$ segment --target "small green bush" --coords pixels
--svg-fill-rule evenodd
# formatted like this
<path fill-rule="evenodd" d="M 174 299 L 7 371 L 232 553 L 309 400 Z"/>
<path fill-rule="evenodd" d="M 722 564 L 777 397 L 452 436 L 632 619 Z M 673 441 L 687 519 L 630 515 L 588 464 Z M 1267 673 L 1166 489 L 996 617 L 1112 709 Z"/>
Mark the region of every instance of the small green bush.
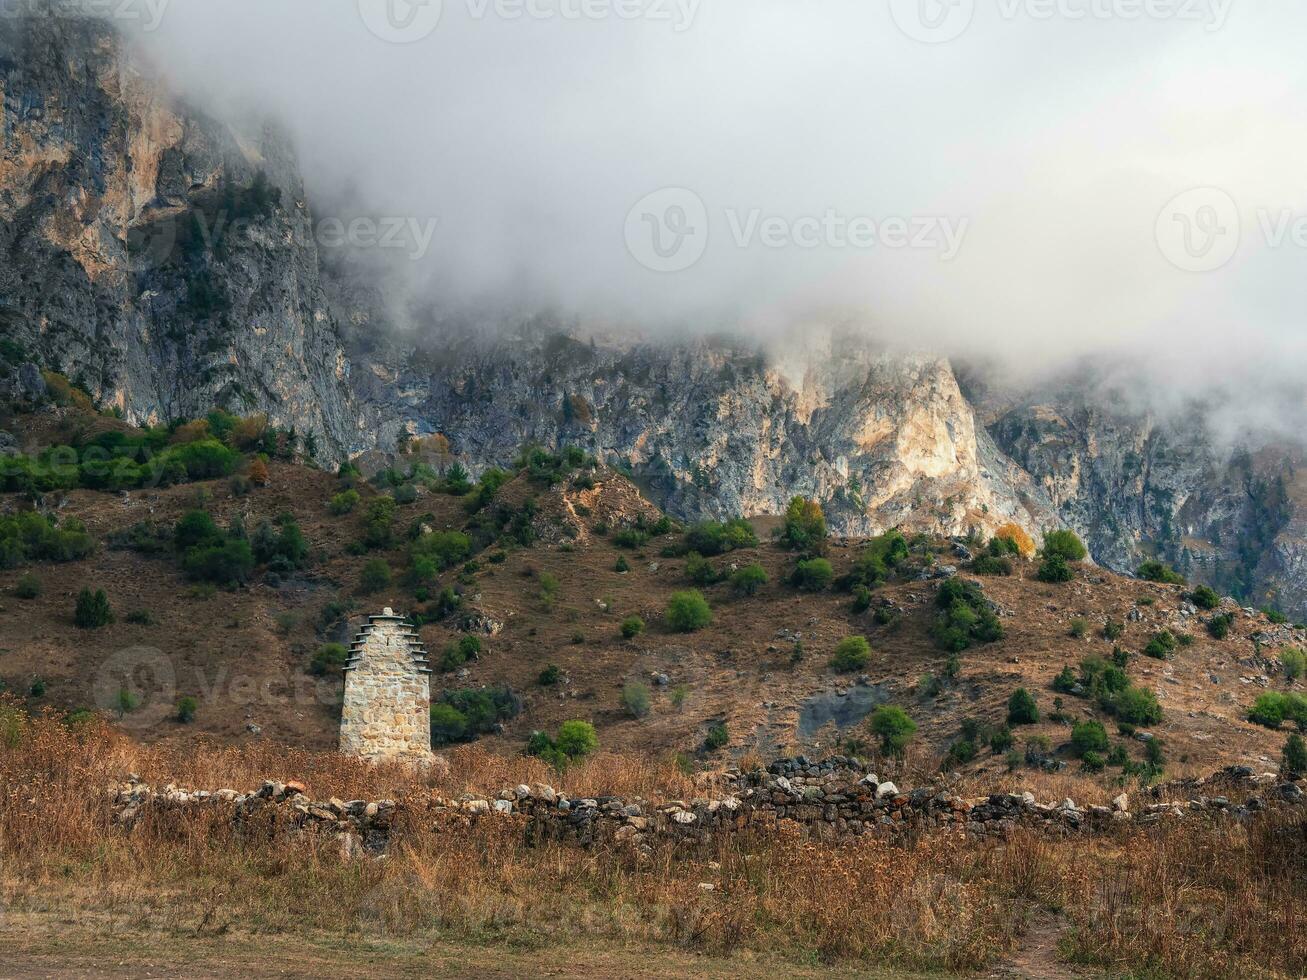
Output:
<path fill-rule="evenodd" d="M 989 743 L 992 754 L 999 755 L 1006 753 L 1014 746 L 1014 736 L 1009 726 L 1004 726 L 995 730 L 991 736 Z"/>
<path fill-rule="evenodd" d="M 1040 716 L 1036 701 L 1032 694 L 1024 688 L 1017 688 L 1009 698 L 1007 716 L 1007 725 L 1013 726 L 1038 723 Z"/>
<path fill-rule="evenodd" d="M 445 646 L 439 666 L 442 672 L 448 673 L 457 670 L 469 661 L 477 658 L 482 650 L 481 641 L 477 637 L 470 635 L 465 635 Z"/>
<path fill-rule="evenodd" d="M 736 570 L 731 577 L 732 588 L 740 595 L 753 596 L 764 586 L 768 583 L 769 578 L 763 566 L 757 563 L 752 563 Z"/>
<path fill-rule="evenodd" d="M 42 584 L 38 577 L 30 573 L 24 573 L 18 580 L 14 589 L 14 595 L 18 598 L 24 600 L 32 600 L 38 598 L 42 593 Z"/>
<path fill-rule="evenodd" d="M 685 570 L 687 579 L 693 584 L 700 586 L 710 586 L 719 580 L 718 572 L 704 556 L 696 552 L 692 552 L 687 555 Z"/>
<path fill-rule="evenodd" d="M 676 632 L 689 633 L 708 626 L 712 621 L 711 609 L 703 595 L 696 590 L 676 592 L 669 601 L 666 613 L 666 619 L 670 628 Z"/>
<path fill-rule="evenodd" d="M 468 723 L 465 715 L 450 704 L 439 703 L 431 705 L 429 714 L 433 745 L 446 745 L 464 741 L 468 734 Z"/>
<path fill-rule="evenodd" d="M 549 664 L 541 672 L 538 679 L 538 683 L 542 686 L 554 686 L 561 682 L 563 675 L 561 668 L 554 664 Z"/>
<path fill-rule="evenodd" d="M 1073 530 L 1052 530 L 1045 534 L 1043 552 L 1045 558 L 1059 557 L 1068 562 L 1080 561 L 1086 558 L 1088 554 L 1086 547 Z"/>
<path fill-rule="evenodd" d="M 156 622 L 149 611 L 140 609 L 128 612 L 125 617 L 125 622 L 135 625 L 148 626 L 156 625 Z"/>
<path fill-rule="evenodd" d="M 364 566 L 360 575 L 359 591 L 364 594 L 373 594 L 391 586 L 392 576 L 389 565 L 383 558 L 370 559 Z"/>
<path fill-rule="evenodd" d="M 406 483 L 394 488 L 392 495 L 395 501 L 399 505 L 408 505 L 414 503 L 418 496 L 417 489 L 412 483 Z"/>
<path fill-rule="evenodd" d="M 1234 617 L 1233 613 L 1224 613 L 1212 617 L 1208 620 L 1207 627 L 1209 633 L 1214 639 L 1223 640 L 1228 636 L 1233 625 Z"/>
<path fill-rule="evenodd" d="M 1150 725 L 1162 721 L 1162 709 L 1154 694 L 1150 691 L 1131 686 L 1112 695 L 1110 702 L 1106 705 L 1120 721 L 1136 725 Z"/>
<path fill-rule="evenodd" d="M 757 547 L 758 539 L 750 524 L 743 518 L 736 518 L 723 523 L 712 521 L 703 522 L 693 525 L 686 530 L 684 537 L 685 550 L 698 552 L 706 556 L 718 555 L 739 549 Z"/>
<path fill-rule="evenodd" d="M 358 492 L 351 488 L 334 495 L 329 502 L 329 510 L 334 515 L 341 516 L 353 512 L 359 503 L 361 498 Z"/>
<path fill-rule="evenodd" d="M 646 625 L 642 618 L 635 615 L 626 618 L 621 622 L 620 629 L 621 635 L 626 639 L 632 639 L 640 635 L 645 631 Z"/>
<path fill-rule="evenodd" d="M 1288 736 L 1282 751 L 1281 774 L 1286 778 L 1295 779 L 1307 774 L 1307 745 L 1301 735 L 1295 733 Z"/>
<path fill-rule="evenodd" d="M 1178 641 L 1169 630 L 1162 630 L 1153 636 L 1143 650 L 1144 655 L 1157 659 L 1165 660 L 1177 647 Z"/>
<path fill-rule="evenodd" d="M 590 754 L 598 748 L 598 740 L 593 724 L 579 720 L 562 722 L 555 747 L 570 759 L 578 759 Z"/>
<path fill-rule="evenodd" d="M 1070 581 L 1074 578 L 1074 573 L 1067 561 L 1064 557 L 1058 554 L 1053 554 L 1044 558 L 1035 574 L 1039 581 L 1050 583 L 1062 583 Z"/>
<path fill-rule="evenodd" d="M 348 650 L 344 645 L 337 643 L 328 643 L 322 645 L 314 655 L 310 662 L 309 671 L 313 676 L 322 676 L 334 673 L 344 666 L 348 658 Z"/>
<path fill-rule="evenodd" d="M 704 740 L 703 746 L 706 751 L 715 751 L 724 747 L 729 743 L 729 732 L 724 722 L 711 726 Z"/>
<path fill-rule="evenodd" d="M 1076 688 L 1078 681 L 1075 673 L 1070 666 L 1064 666 L 1054 680 L 1052 684 L 1053 689 L 1060 693 L 1070 693 Z"/>
<path fill-rule="evenodd" d="M 960 652 L 974 645 L 998 641 L 1003 637 L 1003 628 L 979 584 L 954 577 L 942 583 L 936 598 L 936 606 L 941 611 L 932 631 L 936 644 L 948 652 Z"/>
<path fill-rule="evenodd" d="M 830 661 L 830 666 L 839 672 L 848 673 L 854 672 L 864 669 L 870 661 L 871 647 L 867 640 L 860 636 L 849 636 L 839 642 Z"/>
<path fill-rule="evenodd" d="M 1106 753 L 1109 748 L 1109 740 L 1105 729 L 1101 722 L 1094 720 L 1086 720 L 1075 724 L 1072 729 L 1071 738 L 1071 745 L 1073 753 L 1079 757 L 1083 757 L 1088 752 Z"/>
<path fill-rule="evenodd" d="M 1301 678 L 1307 670 L 1307 658 L 1301 650 L 1294 648 L 1287 648 L 1280 652 L 1279 660 L 1287 680 L 1291 682 Z"/>
<path fill-rule="evenodd" d="M 863 613 L 869 609 L 872 601 L 872 591 L 866 586 L 858 583 L 853 590 L 853 598 L 852 609 L 855 614 Z"/>
<path fill-rule="evenodd" d="M 649 713 L 651 700 L 649 688 L 640 681 L 629 681 L 623 688 L 621 699 L 622 706 L 632 717 L 638 719 L 643 718 Z"/>
<path fill-rule="evenodd" d="M 85 630 L 99 629 L 115 621 L 108 598 L 103 590 L 92 591 L 88 588 L 83 588 L 77 598 L 74 615 L 75 626 Z"/>
<path fill-rule="evenodd" d="M 1073 638 L 1079 639 L 1084 638 L 1088 630 L 1088 621 L 1082 618 L 1076 618 L 1071 621 L 1069 629 L 1069 635 Z"/>
<path fill-rule="evenodd" d="M 615 564 L 615 571 L 619 573 L 626 573 L 630 571 L 630 566 L 625 557 L 626 556 L 619 555 Z"/>
<path fill-rule="evenodd" d="M 890 705 L 882 705 L 872 713 L 869 723 L 870 732 L 880 739 L 882 753 L 891 756 L 901 756 L 918 728 L 916 724 L 901 707 Z"/>
<path fill-rule="evenodd" d="M 1095 750 L 1088 750 L 1081 754 L 1082 768 L 1086 773 L 1094 774 L 1102 772 L 1105 767 L 1105 761 L 1101 753 Z"/>
<path fill-rule="evenodd" d="M 1186 584 L 1186 579 L 1172 568 L 1160 561 L 1154 560 L 1148 560 L 1140 565 L 1136 574 L 1140 579 L 1167 584 Z"/>
<path fill-rule="evenodd" d="M 1217 592 L 1208 586 L 1200 585 L 1188 594 L 1188 598 L 1197 608 L 1208 611 L 1216 609 L 1220 604 L 1221 598 Z"/>
<path fill-rule="evenodd" d="M 184 696 L 178 702 L 176 717 L 177 721 L 184 724 L 191 724 L 195 719 L 198 708 L 198 700 L 192 696 Z"/>
<path fill-rule="evenodd" d="M 819 557 L 799 561 L 792 578 L 793 584 L 805 591 L 821 591 L 827 589 L 834 577 L 833 569 L 829 561 Z"/>
<path fill-rule="evenodd" d="M 1278 729 L 1284 720 L 1291 720 L 1301 729 L 1307 729 L 1307 697 L 1296 693 L 1285 693 L 1270 691 L 1259 695 L 1248 715 L 1250 721 L 1274 729 Z"/>
<path fill-rule="evenodd" d="M 975 574 L 991 576 L 1011 576 L 1013 572 L 1013 566 L 1010 558 L 981 553 L 971 564 L 971 569 Z M 1009 539 L 994 539 L 1005 541 Z"/>
<path fill-rule="evenodd" d="M 1102 632 L 1104 638 L 1111 641 L 1119 639 L 1124 633 L 1125 626 L 1123 621 L 1109 619 L 1105 621 Z"/>

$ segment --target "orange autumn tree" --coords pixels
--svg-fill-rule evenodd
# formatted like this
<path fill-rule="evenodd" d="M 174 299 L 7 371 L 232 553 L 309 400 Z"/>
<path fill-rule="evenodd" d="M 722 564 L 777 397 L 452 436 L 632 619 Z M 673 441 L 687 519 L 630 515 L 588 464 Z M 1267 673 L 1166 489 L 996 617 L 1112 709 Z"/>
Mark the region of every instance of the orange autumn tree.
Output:
<path fill-rule="evenodd" d="M 997 539 L 1004 539 L 1012 542 L 1021 556 L 1028 559 L 1034 556 L 1037 549 L 1034 541 L 1028 533 L 1013 523 L 1008 523 L 999 528 L 993 536 Z"/>

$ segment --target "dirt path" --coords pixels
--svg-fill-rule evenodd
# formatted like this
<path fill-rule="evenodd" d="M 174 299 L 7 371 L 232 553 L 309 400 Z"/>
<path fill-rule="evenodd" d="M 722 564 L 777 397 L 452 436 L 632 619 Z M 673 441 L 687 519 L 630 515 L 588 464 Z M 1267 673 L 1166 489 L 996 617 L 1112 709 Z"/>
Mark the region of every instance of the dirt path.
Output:
<path fill-rule="evenodd" d="M 913 975 L 855 968 L 805 967 L 783 959 L 742 954 L 728 959 L 699 955 L 661 946 L 592 942 L 540 948 L 497 941 L 493 946 L 440 939 L 366 940 L 350 941 L 338 936 L 289 936 L 234 934 L 216 937 L 129 930 L 102 924 L 98 927 L 54 916 L 19 914 L 0 919 L 0 978 L 58 978 L 62 980 L 125 980 L 139 978 L 210 978 L 222 980 L 354 974 L 379 978 L 439 977 L 516 978 L 523 976 L 632 978 L 636 980 L 704 975 L 724 978 L 837 977 L 907 980 Z"/>
<path fill-rule="evenodd" d="M 1061 962 L 1058 956 L 1058 942 L 1067 923 L 1060 917 L 1044 912 L 1037 912 L 1022 940 L 1019 948 L 1002 963 L 985 973 L 987 977 L 1003 980 L 1018 978 L 1034 980 L 1080 980 L 1103 975 L 1084 968 L 1076 967 Z"/>

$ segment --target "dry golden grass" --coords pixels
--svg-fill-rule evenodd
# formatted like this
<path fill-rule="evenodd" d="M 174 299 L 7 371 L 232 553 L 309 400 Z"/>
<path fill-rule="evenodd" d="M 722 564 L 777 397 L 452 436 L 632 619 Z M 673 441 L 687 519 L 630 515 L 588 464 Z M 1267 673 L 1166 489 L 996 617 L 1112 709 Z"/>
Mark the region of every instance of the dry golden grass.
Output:
<path fill-rule="evenodd" d="M 202 817 L 155 813 L 128 834 L 110 822 L 103 789 L 131 769 L 147 779 L 199 786 L 247 788 L 266 777 L 302 776 L 317 795 L 429 794 L 432 787 L 397 770 L 370 768 L 328 753 L 223 749 L 196 753 L 136 745 L 95 722 L 76 730 L 0 706 L 0 888 L 9 909 L 105 917 L 184 937 L 233 930 L 299 935 L 326 932 L 348 944 L 427 935 L 565 948 L 572 941 L 628 941 L 728 955 L 743 950 L 784 950 L 798 962 L 870 961 L 901 968 L 967 971 L 1001 963 L 1016 951 L 1033 916 L 1061 915 L 1061 955 L 1077 963 L 1148 976 L 1300 975 L 1307 967 L 1307 817 L 1269 817 L 1250 826 L 1189 820 L 1092 839 L 1048 840 L 1023 831 L 1006 842 L 974 842 L 944 834 L 893 843 L 872 838 L 836 847 L 811 842 L 784 828 L 767 836 L 741 835 L 693 850 L 665 845 L 641 862 L 630 851 L 528 845 L 515 821 L 482 823 L 475 831 L 401 822 L 386 860 L 344 859 L 331 840 L 299 836 L 273 824 L 234 827 L 216 811 Z M 613 791 L 659 796 L 691 790 L 683 777 L 661 764 L 603 755 L 554 781 L 574 793 Z M 550 774 L 469 748 L 454 756 L 460 778 L 439 789 L 482 788 Z"/>

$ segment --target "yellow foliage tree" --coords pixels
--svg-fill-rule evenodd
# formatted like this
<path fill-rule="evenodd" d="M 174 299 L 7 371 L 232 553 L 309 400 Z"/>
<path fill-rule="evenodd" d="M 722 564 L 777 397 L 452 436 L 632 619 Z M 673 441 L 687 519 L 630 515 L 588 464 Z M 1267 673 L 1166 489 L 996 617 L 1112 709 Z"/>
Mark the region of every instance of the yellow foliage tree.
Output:
<path fill-rule="evenodd" d="M 1008 523 L 999 528 L 995 533 L 994 538 L 1010 540 L 1015 544 L 1021 556 L 1028 559 L 1034 556 L 1037 549 L 1034 541 L 1030 535 L 1018 526 L 1012 523 Z"/>
<path fill-rule="evenodd" d="M 204 440 L 210 438 L 211 430 L 208 421 L 204 419 L 197 419 L 178 426 L 171 438 L 172 444 L 186 444 Z"/>
<path fill-rule="evenodd" d="M 261 487 L 267 486 L 270 478 L 268 466 L 264 460 L 260 458 L 256 458 L 251 461 L 248 468 L 247 475 L 252 484 Z"/>

